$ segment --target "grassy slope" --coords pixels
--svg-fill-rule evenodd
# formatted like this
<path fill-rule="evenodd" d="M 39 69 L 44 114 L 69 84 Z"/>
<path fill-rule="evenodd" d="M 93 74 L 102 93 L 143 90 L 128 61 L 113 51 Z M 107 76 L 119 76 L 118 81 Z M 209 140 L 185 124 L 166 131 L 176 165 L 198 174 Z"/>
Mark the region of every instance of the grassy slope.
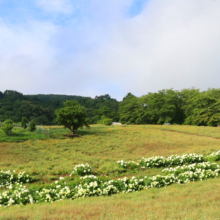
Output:
<path fill-rule="evenodd" d="M 182 132 L 189 133 L 187 134 L 201 135 L 205 136 L 212 137 L 220 138 L 220 128 L 213 127 L 199 126 L 180 125 L 174 125 L 170 126 L 164 125 L 161 125 L 157 126 L 151 126 L 151 128 L 155 128 L 159 129 L 170 130 Z"/>
<path fill-rule="evenodd" d="M 153 169 L 131 173 L 119 174 L 116 161 L 121 159 L 128 160 L 137 160 L 143 157 L 148 157 L 157 155 L 162 156 L 168 156 L 173 154 L 196 153 L 207 154 L 220 149 L 220 140 L 212 138 L 167 131 L 154 128 L 164 128 L 161 126 L 138 126 L 116 127 L 100 127 L 94 126 L 89 130 L 80 131 L 84 138 L 66 139 L 62 140 L 56 139 L 29 141 L 22 143 L 0 143 L 0 169 L 7 170 L 7 169 L 19 171 L 25 170 L 44 179 L 49 176 L 56 178 L 58 175 L 71 172 L 73 165 L 88 162 L 91 166 L 95 168 L 95 172 L 113 177 L 127 175 L 150 175 L 158 173 L 162 169 Z M 162 189 L 150 189 L 152 190 L 126 195 L 116 195 L 111 197 L 82 199 L 53 204 L 45 204 L 23 207 L 13 207 L 9 209 L 5 209 L 0 215 L 0 219 L 13 219 L 13 217 L 24 219 L 29 219 L 31 215 L 34 219 L 72 219 L 70 215 L 80 218 L 104 219 L 108 218 L 123 219 L 141 219 L 145 218 L 149 219 L 158 219 L 159 215 L 164 219 L 176 219 L 180 218 L 187 219 L 193 219 L 197 216 L 201 219 L 206 219 L 211 216 L 215 218 L 215 213 L 220 214 L 217 209 L 220 190 L 219 189 L 219 179 L 205 181 L 201 183 L 188 184 L 183 186 L 172 186 Z M 211 134 L 218 131 L 219 128 L 199 127 L 189 126 L 186 128 L 192 132 Z M 169 126 L 169 129 L 176 129 L 176 126 Z M 177 129 L 181 129 L 180 125 Z"/>

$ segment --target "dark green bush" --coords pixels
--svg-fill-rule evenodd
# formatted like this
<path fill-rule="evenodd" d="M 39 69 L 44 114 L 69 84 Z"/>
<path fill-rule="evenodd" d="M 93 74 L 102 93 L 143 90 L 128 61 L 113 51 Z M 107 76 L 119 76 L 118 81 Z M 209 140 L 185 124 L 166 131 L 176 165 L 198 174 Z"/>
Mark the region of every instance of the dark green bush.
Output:
<path fill-rule="evenodd" d="M 7 135 L 9 135 L 10 134 L 12 129 L 13 129 L 13 121 L 10 119 L 6 120 L 3 124 L 2 129 L 5 133 Z"/>
<path fill-rule="evenodd" d="M 109 118 L 105 118 L 103 121 L 104 126 L 105 125 L 109 125 L 107 126 L 112 125 L 113 120 Z"/>
<path fill-rule="evenodd" d="M 33 119 L 30 123 L 29 128 L 31 132 L 34 132 L 36 129 L 36 124 L 34 120 Z"/>

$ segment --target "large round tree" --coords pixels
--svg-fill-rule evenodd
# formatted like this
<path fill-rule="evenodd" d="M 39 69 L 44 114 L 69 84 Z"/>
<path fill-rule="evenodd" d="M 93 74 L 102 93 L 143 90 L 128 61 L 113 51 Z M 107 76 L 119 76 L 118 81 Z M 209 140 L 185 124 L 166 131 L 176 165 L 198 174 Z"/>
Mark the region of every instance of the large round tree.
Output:
<path fill-rule="evenodd" d="M 58 123 L 58 125 L 64 125 L 65 128 L 67 128 L 74 134 L 77 132 L 78 128 L 83 128 L 81 127 L 85 126 L 89 127 L 86 111 L 86 108 L 79 105 L 79 103 L 75 100 L 66 100 L 68 101 L 64 102 L 64 107 L 56 110 L 55 113 L 57 117 L 56 117 L 54 121 Z"/>

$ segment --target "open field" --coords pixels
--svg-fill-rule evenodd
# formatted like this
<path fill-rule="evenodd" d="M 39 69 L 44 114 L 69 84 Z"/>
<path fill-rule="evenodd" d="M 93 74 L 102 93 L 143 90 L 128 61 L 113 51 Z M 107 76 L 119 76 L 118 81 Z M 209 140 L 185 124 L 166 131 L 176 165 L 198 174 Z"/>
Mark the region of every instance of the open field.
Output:
<path fill-rule="evenodd" d="M 181 125 L 175 125 L 169 126 L 171 125 L 157 125 L 153 126 L 152 124 L 151 128 L 153 128 L 153 127 L 158 129 L 169 130 L 177 131 L 186 133 L 191 134 L 197 135 L 201 135 L 209 137 L 213 137 L 220 138 L 220 128 L 212 127 L 203 126 L 199 126 Z"/>
<path fill-rule="evenodd" d="M 196 153 L 207 154 L 219 150 L 220 140 L 212 138 L 176 133 L 152 128 L 144 126 L 113 127 L 95 126 L 88 130 L 86 129 L 80 131 L 84 138 L 64 139 L 30 140 L 25 142 L 17 143 L 0 143 L 0 149 L 1 153 L 0 158 L 0 168 L 6 170 L 26 171 L 30 173 L 59 175 L 71 172 L 73 166 L 82 163 L 88 163 L 98 172 L 110 175 L 112 171 L 116 173 L 118 169 L 116 161 L 123 159 L 124 160 L 138 160 L 143 157 L 160 156 L 169 156 L 175 154 Z"/>
<path fill-rule="evenodd" d="M 220 139 L 205 136 L 207 136 L 216 136 L 220 129 L 209 127 L 181 126 L 149 126 L 151 125 L 107 127 L 96 125 L 88 129 L 80 130 L 79 134 L 83 136 L 82 138 L 72 138 L 60 139 L 58 136 L 44 140 L 30 140 L 18 143 L 14 142 L 7 143 L 7 142 L 0 143 L 0 170 L 8 170 L 25 171 L 31 175 L 36 182 L 35 185 L 43 185 L 58 179 L 61 175 L 69 178 L 68 181 L 73 181 L 68 175 L 73 171 L 73 165 L 89 163 L 93 168 L 93 174 L 114 179 L 125 176 L 141 176 L 145 175 L 150 176 L 161 173 L 162 168 L 155 168 L 143 170 L 141 169 L 122 171 L 117 165 L 117 160 L 132 160 L 137 161 L 143 157 L 162 156 L 168 156 L 176 154 L 194 153 L 206 155 L 220 150 Z M 208 219 L 215 219 L 220 214 L 218 209 L 220 192 L 219 187 L 219 178 L 211 180 L 207 180 L 203 182 L 190 183 L 185 185 L 173 185 L 166 188 L 154 189 L 128 194 L 120 194 L 109 197 L 79 199 L 51 204 L 28 205 L 24 207 L 18 207 L 2 208 L 2 212 L 0 212 L 0 219 L 34 219 L 160 219 Z M 68 130 L 54 127 L 54 133 L 59 132 L 68 134 Z M 163 130 L 165 128 L 171 130 L 182 131 L 187 133 L 205 135 L 201 136 Z"/>

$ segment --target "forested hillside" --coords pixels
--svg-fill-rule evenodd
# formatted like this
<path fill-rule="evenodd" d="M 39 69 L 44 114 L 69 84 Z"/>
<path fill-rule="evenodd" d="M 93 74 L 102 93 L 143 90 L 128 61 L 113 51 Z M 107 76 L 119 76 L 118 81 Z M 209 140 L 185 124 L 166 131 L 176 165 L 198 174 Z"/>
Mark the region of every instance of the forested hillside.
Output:
<path fill-rule="evenodd" d="M 90 119 L 90 123 L 96 123 L 103 115 L 106 117 L 111 118 L 115 121 L 119 121 L 119 115 L 118 110 L 119 102 L 108 95 L 98 96 L 94 98 L 77 96 L 59 95 L 24 95 L 16 91 L 6 90 L 4 93 L 0 91 L 0 121 L 3 121 L 7 119 L 11 119 L 15 122 L 20 122 L 23 116 L 27 117 L 28 120 L 34 119 L 37 124 L 42 124 L 49 125 L 54 124 L 53 120 L 55 117 L 54 113 L 56 109 L 63 107 L 63 102 L 67 100 L 76 100 L 83 106 L 87 107 L 87 114 Z"/>
<path fill-rule="evenodd" d="M 177 124 L 202 125 L 215 126 L 220 123 L 220 89 L 209 89 L 206 91 L 199 91 L 199 89 L 184 89 L 180 91 L 176 91 L 172 89 L 162 90 L 155 93 L 149 93 L 140 97 L 137 97 L 129 92 L 120 103 L 118 100 L 111 98 L 108 94 L 101 96 L 96 96 L 95 98 L 87 97 L 64 95 L 45 95 L 41 94 L 35 95 L 24 95 L 16 91 L 8 90 L 4 92 L 0 92 L 0 122 L 10 118 L 15 122 L 19 122 L 24 115 L 29 120 L 34 119 L 37 124 L 42 124 L 49 125 L 54 124 L 53 120 L 55 117 L 54 113 L 56 109 L 63 107 L 63 102 L 67 100 L 76 100 L 87 109 L 87 114 L 91 123 L 96 124 L 103 117 L 109 118 L 115 121 L 119 121 L 125 124 L 162 124 L 166 123 Z"/>
<path fill-rule="evenodd" d="M 119 110 L 120 116 L 120 120 L 122 123 L 135 124 L 162 124 L 166 123 L 177 124 L 200 125 L 217 126 L 215 125 L 220 124 L 220 89 L 210 89 L 206 91 L 200 92 L 199 89 L 186 89 L 179 91 L 170 90 L 162 90 L 155 93 L 149 93 L 141 97 L 137 97 L 129 93 L 127 95 L 120 104 Z"/>

